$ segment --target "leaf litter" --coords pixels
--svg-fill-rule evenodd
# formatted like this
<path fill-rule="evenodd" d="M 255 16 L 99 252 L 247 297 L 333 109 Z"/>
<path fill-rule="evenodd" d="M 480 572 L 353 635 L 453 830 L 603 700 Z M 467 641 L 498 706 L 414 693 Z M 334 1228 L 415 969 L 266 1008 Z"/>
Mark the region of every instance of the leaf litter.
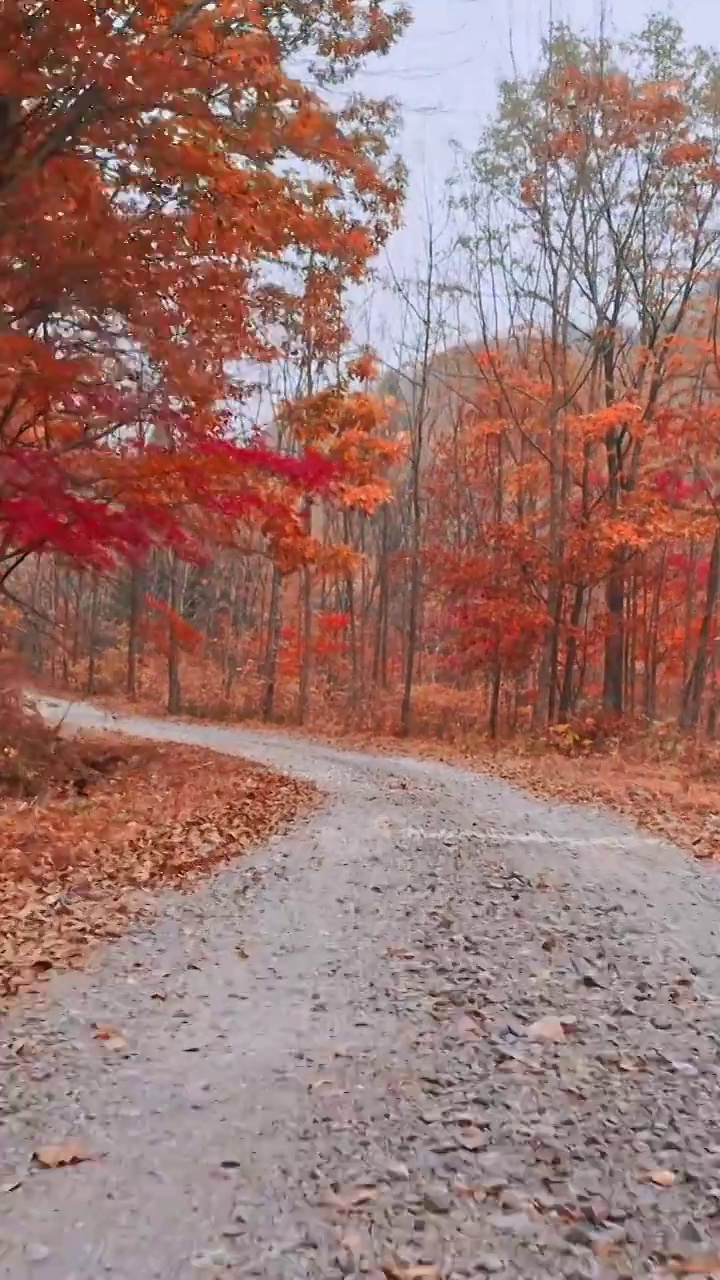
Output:
<path fill-rule="evenodd" d="M 151 908 L 147 892 L 163 886 L 184 888 L 257 842 L 265 840 L 318 801 L 319 792 L 313 786 L 242 759 L 184 745 L 149 743 L 97 734 L 72 740 L 74 772 L 57 773 L 48 794 L 31 798 L 11 794 L 0 797 L 0 909 L 6 925 L 0 944 L 0 1010 L 21 993 L 34 989 L 56 969 L 81 967 L 93 943 L 116 939 L 124 933 L 130 921 Z M 78 752 L 86 762 L 103 761 L 103 768 L 79 771 L 84 783 L 78 792 L 72 780 L 78 775 Z M 112 1048 L 125 1047 L 120 1031 L 96 1037 Z"/>

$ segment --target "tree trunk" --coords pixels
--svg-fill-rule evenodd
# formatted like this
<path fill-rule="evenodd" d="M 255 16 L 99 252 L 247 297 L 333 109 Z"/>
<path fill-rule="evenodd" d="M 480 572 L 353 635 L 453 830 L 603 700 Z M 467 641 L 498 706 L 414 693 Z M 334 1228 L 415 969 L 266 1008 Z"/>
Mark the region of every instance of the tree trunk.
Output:
<path fill-rule="evenodd" d="M 262 706 L 262 718 L 266 722 L 271 719 L 274 711 L 281 626 L 281 604 L 282 582 L 280 571 L 274 566 L 272 576 L 268 621 L 265 673 L 265 683 Z"/>
<path fill-rule="evenodd" d="M 140 566 L 133 565 L 130 572 L 129 628 L 128 637 L 126 683 L 126 691 L 129 698 L 133 700 L 137 697 L 138 687 L 138 661 L 140 650 L 140 624 L 144 591 L 144 571 Z"/>
<path fill-rule="evenodd" d="M 488 727 L 490 736 L 493 741 L 497 738 L 498 734 L 500 699 L 502 683 L 502 663 L 498 653 L 496 656 L 492 676 L 491 695 Z"/>
<path fill-rule="evenodd" d="M 95 689 L 96 657 L 96 639 L 98 608 L 98 580 L 94 575 L 92 584 L 90 610 L 88 628 L 88 665 L 86 685 L 86 693 L 88 697 L 94 696 Z"/>
<path fill-rule="evenodd" d="M 720 526 L 717 527 L 713 539 L 706 592 L 705 606 L 698 639 L 696 651 L 689 677 L 683 690 L 682 703 L 679 723 L 682 729 L 696 729 L 699 721 L 709 662 L 713 627 L 720 585 Z"/>
<path fill-rule="evenodd" d="M 574 707 L 573 680 L 578 648 L 578 641 L 577 630 L 579 626 L 585 597 L 585 587 L 583 583 L 576 583 L 570 615 L 570 628 L 566 648 L 564 669 L 558 709 L 558 719 L 560 723 L 566 723 Z"/>
<path fill-rule="evenodd" d="M 411 725 L 412 695 L 417 645 L 417 631 L 421 582 L 420 573 L 419 534 L 419 508 L 414 512 L 413 523 L 407 627 L 407 641 L 405 655 L 405 664 L 400 722 L 401 736 L 409 735 Z"/>
<path fill-rule="evenodd" d="M 179 578 L 179 562 L 174 552 L 170 552 L 168 601 L 171 612 L 171 616 L 169 620 L 167 665 L 168 685 L 167 705 L 168 713 L 172 715 L 180 715 L 182 708 L 182 694 L 180 670 L 180 651 L 177 630 L 174 624 L 174 617 L 179 614 L 181 605 L 181 596 Z"/>
<path fill-rule="evenodd" d="M 621 716 L 623 709 L 624 663 L 625 641 L 625 593 L 624 554 L 620 549 L 614 553 L 612 566 L 608 577 L 606 589 L 607 629 L 604 652 L 603 695 L 603 708 Z"/>
<path fill-rule="evenodd" d="M 298 724 L 303 725 L 307 717 L 312 676 L 313 619 L 312 598 L 312 577 L 310 567 L 306 566 L 303 570 L 302 579 L 302 625 L 303 647 L 299 679 L 298 704 Z"/>

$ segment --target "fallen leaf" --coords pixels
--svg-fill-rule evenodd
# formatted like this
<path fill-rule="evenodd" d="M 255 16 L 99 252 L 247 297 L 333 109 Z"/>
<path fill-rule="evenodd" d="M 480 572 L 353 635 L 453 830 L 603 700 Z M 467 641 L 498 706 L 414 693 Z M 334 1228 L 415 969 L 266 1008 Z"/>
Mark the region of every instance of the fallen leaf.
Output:
<path fill-rule="evenodd" d="M 477 1038 L 480 1033 L 481 1029 L 476 1020 L 471 1015 L 463 1014 L 457 1019 L 456 1026 L 456 1030 L 459 1035 L 468 1037 Z"/>
<path fill-rule="evenodd" d="M 94 1038 L 105 1043 L 108 1048 L 114 1050 L 121 1050 L 127 1048 L 127 1043 L 122 1033 L 116 1028 L 108 1024 L 96 1024 L 94 1026 Z"/>
<path fill-rule="evenodd" d="M 33 1158 L 42 1168 L 55 1169 L 97 1159 L 78 1140 L 69 1139 L 61 1143 L 46 1145 L 37 1149 L 33 1154 Z"/>
<path fill-rule="evenodd" d="M 681 1276 L 694 1275 L 708 1276 L 720 1272 L 720 1253 L 701 1254 L 674 1260 L 670 1263 L 670 1270 L 672 1274 Z"/>
<path fill-rule="evenodd" d="M 238 956 L 242 959 L 249 959 L 249 954 L 245 948 L 242 944 L 238 944 L 235 949 Z"/>
<path fill-rule="evenodd" d="M 566 1038 L 562 1020 L 558 1016 L 549 1015 L 532 1023 L 527 1031 L 528 1038 L 534 1041 L 541 1041 L 551 1043 L 563 1043 Z"/>
<path fill-rule="evenodd" d="M 346 1212 L 354 1208 L 377 1199 L 379 1189 L 373 1185 L 356 1185 L 337 1192 L 331 1188 L 326 1189 L 321 1198 L 323 1203 L 328 1206 Z"/>
<path fill-rule="evenodd" d="M 343 1234 L 338 1247 L 338 1255 L 343 1273 L 348 1274 L 356 1271 L 363 1251 L 363 1241 L 358 1232 L 348 1231 Z"/>
<path fill-rule="evenodd" d="M 468 1151 L 473 1152 L 477 1151 L 487 1144 L 486 1137 L 481 1131 L 474 1127 L 469 1127 L 464 1129 L 459 1138 L 459 1145 Z"/>
<path fill-rule="evenodd" d="M 674 1171 L 667 1169 L 654 1169 L 649 1174 L 649 1180 L 654 1184 L 660 1187 L 670 1187 L 675 1184 L 676 1177 Z"/>
<path fill-rule="evenodd" d="M 439 1268 L 433 1264 L 408 1264 L 392 1259 L 385 1259 L 382 1264 L 382 1270 L 387 1280 L 442 1280 L 442 1274 Z"/>

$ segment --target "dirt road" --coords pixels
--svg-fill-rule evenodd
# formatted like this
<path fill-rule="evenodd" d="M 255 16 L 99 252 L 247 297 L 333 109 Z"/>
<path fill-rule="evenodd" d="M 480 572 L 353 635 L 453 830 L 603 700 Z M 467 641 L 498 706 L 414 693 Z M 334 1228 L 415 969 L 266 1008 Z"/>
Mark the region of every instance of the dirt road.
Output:
<path fill-rule="evenodd" d="M 544 805 L 500 782 L 441 765 L 345 753 L 293 738 L 140 719 L 111 721 L 98 711 L 75 706 L 67 721 L 236 752 L 313 779 L 329 794 L 321 813 L 187 896 L 165 894 L 157 922 L 101 956 L 96 972 L 56 979 L 45 1001 L 8 1020 L 0 1053 L 0 1278 L 78 1280 L 257 1276 L 275 1280 L 386 1274 L 393 1280 L 474 1277 L 636 1277 L 720 1272 L 720 1021 L 720 883 L 715 873 L 602 812 Z M 67 1170 L 28 1171 L 30 1152 L 71 1135 L 102 1157 Z M 121 1028 L 128 1049 L 115 1053 L 91 1037 L 94 1021 Z M 21 1038 L 33 1044 L 30 1066 L 8 1048 Z"/>

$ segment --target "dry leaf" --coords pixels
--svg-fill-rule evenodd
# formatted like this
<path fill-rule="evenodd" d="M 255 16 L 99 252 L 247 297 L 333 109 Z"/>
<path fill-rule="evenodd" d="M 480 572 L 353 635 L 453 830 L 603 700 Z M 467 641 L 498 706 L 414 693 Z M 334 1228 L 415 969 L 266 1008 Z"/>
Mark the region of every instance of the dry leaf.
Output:
<path fill-rule="evenodd" d="M 549 1015 L 532 1023 L 526 1032 L 530 1040 L 552 1043 L 561 1043 L 565 1041 L 565 1032 L 562 1020 L 558 1016 Z"/>
<path fill-rule="evenodd" d="M 477 1038 L 480 1033 L 481 1029 L 476 1020 L 471 1015 L 463 1014 L 457 1019 L 456 1026 L 456 1030 L 458 1034 L 464 1037 L 468 1037 Z"/>
<path fill-rule="evenodd" d="M 382 1270 L 387 1280 L 442 1280 L 442 1274 L 439 1268 L 433 1264 L 408 1264 L 392 1259 L 386 1259 L 382 1264 Z"/>
<path fill-rule="evenodd" d="M 363 1241 L 358 1232 L 348 1231 L 343 1234 L 339 1243 L 338 1252 L 341 1269 L 345 1275 L 356 1271 L 363 1249 Z"/>
<path fill-rule="evenodd" d="M 373 1185 L 359 1185 L 350 1187 L 338 1192 L 329 1187 L 322 1195 L 322 1202 L 329 1207 L 345 1212 L 376 1199 L 378 1195 L 378 1188 Z"/>
<path fill-rule="evenodd" d="M 676 1177 L 674 1171 L 667 1169 L 655 1169 L 650 1172 L 649 1179 L 652 1183 L 660 1187 L 670 1187 L 675 1184 Z"/>
<path fill-rule="evenodd" d="M 114 1050 L 121 1050 L 127 1048 L 127 1043 L 122 1033 L 116 1028 L 108 1024 L 94 1024 L 94 1038 L 105 1043 L 108 1048 Z"/>
<path fill-rule="evenodd" d="M 670 1270 L 672 1274 L 682 1276 L 693 1275 L 708 1276 L 720 1272 L 720 1253 L 702 1254 L 675 1260 L 670 1263 Z"/>
<path fill-rule="evenodd" d="M 481 1131 L 474 1127 L 469 1127 L 463 1130 L 459 1138 L 459 1143 L 466 1151 L 475 1152 L 487 1144 L 487 1140 L 485 1136 Z"/>
<path fill-rule="evenodd" d="M 34 1152 L 33 1157 L 37 1164 L 46 1169 L 55 1169 L 97 1159 L 78 1140 L 69 1139 L 61 1143 L 45 1145 Z"/>

